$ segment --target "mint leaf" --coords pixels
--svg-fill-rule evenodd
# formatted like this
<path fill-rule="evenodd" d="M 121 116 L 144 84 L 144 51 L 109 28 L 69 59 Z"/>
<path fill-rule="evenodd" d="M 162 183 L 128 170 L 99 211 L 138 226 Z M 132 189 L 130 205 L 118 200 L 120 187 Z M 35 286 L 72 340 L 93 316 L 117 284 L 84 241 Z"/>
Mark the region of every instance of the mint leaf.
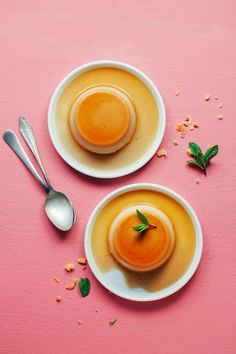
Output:
<path fill-rule="evenodd" d="M 199 154 L 202 154 L 201 148 L 195 143 L 194 142 L 190 142 L 189 145 L 189 147 L 193 156 L 195 157 Z"/>
<path fill-rule="evenodd" d="M 137 209 L 136 211 L 138 215 L 138 216 L 142 222 L 146 225 L 149 225 L 149 221 L 148 220 L 145 216 L 146 215 L 144 215 Z"/>
<path fill-rule="evenodd" d="M 205 153 L 204 157 L 205 159 L 206 165 L 208 165 L 210 161 L 213 157 L 217 155 L 219 150 L 218 145 L 214 145 L 214 146 L 209 148 Z"/>
<path fill-rule="evenodd" d="M 134 231 L 142 232 L 143 231 L 147 229 L 148 227 L 149 226 L 144 224 L 141 224 L 137 225 L 133 227 Z"/>
<path fill-rule="evenodd" d="M 88 278 L 81 278 L 79 282 L 79 286 L 80 290 L 82 296 L 85 297 L 89 294 L 91 285 L 90 286 L 90 282 Z"/>
<path fill-rule="evenodd" d="M 205 170 L 203 166 L 196 161 L 194 160 L 187 160 L 186 163 L 189 163 L 187 164 L 200 168 L 203 172 Z"/>

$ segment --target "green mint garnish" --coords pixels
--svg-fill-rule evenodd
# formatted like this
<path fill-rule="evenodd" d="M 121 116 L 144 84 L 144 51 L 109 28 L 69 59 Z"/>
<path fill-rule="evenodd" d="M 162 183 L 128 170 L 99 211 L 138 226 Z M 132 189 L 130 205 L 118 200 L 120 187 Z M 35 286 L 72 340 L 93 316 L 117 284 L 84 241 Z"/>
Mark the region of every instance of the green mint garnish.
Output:
<path fill-rule="evenodd" d="M 152 228 L 156 228 L 156 225 L 152 224 L 150 224 L 146 216 L 143 214 L 137 209 L 136 211 L 139 218 L 142 222 L 142 224 L 139 224 L 133 227 L 133 230 L 138 232 L 137 233 L 135 236 L 136 237 L 140 237 L 145 232 L 149 229 Z"/>
<path fill-rule="evenodd" d="M 218 145 L 213 145 L 215 146 L 211 147 L 203 154 L 201 149 L 196 143 L 190 142 L 189 145 L 190 150 L 192 155 L 194 158 L 194 160 L 188 160 L 185 162 L 192 166 L 199 168 L 206 176 L 206 169 L 208 166 L 212 158 L 217 155 L 219 150 Z"/>
<path fill-rule="evenodd" d="M 79 286 L 80 290 L 82 296 L 85 297 L 89 294 L 90 290 L 90 282 L 88 278 L 81 278 L 79 282 Z"/>

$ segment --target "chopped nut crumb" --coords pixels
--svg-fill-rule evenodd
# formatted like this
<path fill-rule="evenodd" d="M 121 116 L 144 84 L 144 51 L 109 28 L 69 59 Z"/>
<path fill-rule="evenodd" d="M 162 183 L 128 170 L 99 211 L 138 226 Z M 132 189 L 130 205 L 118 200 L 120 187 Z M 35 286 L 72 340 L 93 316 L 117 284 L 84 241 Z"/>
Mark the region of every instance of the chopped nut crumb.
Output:
<path fill-rule="evenodd" d="M 214 100 L 218 100 L 219 99 L 216 95 L 214 98 Z"/>
<path fill-rule="evenodd" d="M 199 123 L 195 122 L 193 124 L 194 129 L 195 128 L 199 128 L 200 127 Z"/>
<path fill-rule="evenodd" d="M 180 94 L 180 92 L 179 91 L 175 91 L 175 96 L 179 96 Z"/>
<path fill-rule="evenodd" d="M 218 108 L 223 108 L 223 104 L 221 102 L 218 106 Z"/>
<path fill-rule="evenodd" d="M 206 100 L 204 101 L 209 101 L 211 97 L 209 94 L 206 94 L 204 98 Z"/>
<path fill-rule="evenodd" d="M 190 148 L 187 149 L 187 153 L 189 156 L 193 156 Z"/>
<path fill-rule="evenodd" d="M 109 321 L 109 325 L 112 326 L 117 322 L 117 319 L 115 318 Z"/>
<path fill-rule="evenodd" d="M 194 130 L 194 126 L 192 124 L 189 128 L 190 131 L 193 131 Z"/>
<path fill-rule="evenodd" d="M 56 301 L 59 302 L 63 301 L 62 300 L 62 296 L 58 295 L 56 297 Z"/>
<path fill-rule="evenodd" d="M 82 324 L 82 321 L 78 320 L 77 319 L 77 324 L 80 325 Z"/>
<path fill-rule="evenodd" d="M 82 270 L 85 270 L 86 268 L 86 266 L 84 266 L 83 265 Z"/>
<path fill-rule="evenodd" d="M 53 277 L 53 280 L 57 283 L 61 282 L 60 281 L 60 279 L 56 277 Z"/>
<path fill-rule="evenodd" d="M 218 120 L 222 120 L 223 119 L 223 115 L 219 115 L 217 116 Z"/>
<path fill-rule="evenodd" d="M 95 312 L 98 313 L 98 310 L 96 308 Z"/>
<path fill-rule="evenodd" d="M 85 257 L 81 257 L 77 259 L 77 263 L 84 265 L 87 263 L 87 259 Z"/>
<path fill-rule="evenodd" d="M 199 184 L 199 180 L 197 178 L 195 182 L 197 184 Z"/>
<path fill-rule="evenodd" d="M 66 284 L 66 289 L 70 290 L 74 289 L 75 285 L 77 284 L 78 280 L 77 278 L 73 278 L 69 281 L 71 282 L 67 285 Z"/>
<path fill-rule="evenodd" d="M 186 134 L 183 130 L 180 134 L 180 137 L 183 139 L 186 135 Z"/>
<path fill-rule="evenodd" d="M 192 120 L 192 117 L 190 115 L 186 115 L 184 118 L 184 120 L 188 122 Z"/>
<path fill-rule="evenodd" d="M 69 272 L 73 271 L 75 268 L 76 267 L 72 264 L 68 263 L 67 265 L 66 263 L 65 269 Z"/>
<path fill-rule="evenodd" d="M 182 123 L 178 123 L 176 126 L 176 131 L 178 131 L 179 132 L 184 131 L 185 128 L 183 124 Z"/>
<path fill-rule="evenodd" d="M 167 157 L 167 151 L 165 149 L 161 149 L 159 150 L 158 150 L 156 154 L 158 158 L 162 157 L 163 156 Z"/>
<path fill-rule="evenodd" d="M 173 144 L 175 145 L 179 145 L 179 142 L 177 140 L 173 140 Z"/>

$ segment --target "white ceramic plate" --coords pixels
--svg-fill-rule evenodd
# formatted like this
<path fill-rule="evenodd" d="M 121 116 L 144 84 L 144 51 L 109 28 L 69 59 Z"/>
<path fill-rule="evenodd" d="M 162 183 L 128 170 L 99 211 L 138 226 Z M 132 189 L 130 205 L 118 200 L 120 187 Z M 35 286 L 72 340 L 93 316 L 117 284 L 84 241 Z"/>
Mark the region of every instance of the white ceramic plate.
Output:
<path fill-rule="evenodd" d="M 137 170 L 146 164 L 154 154 L 158 148 L 162 140 L 164 134 L 166 121 L 165 109 L 163 101 L 158 89 L 154 84 L 143 72 L 128 64 L 117 61 L 103 60 L 105 61 L 95 61 L 81 66 L 68 74 L 60 83 L 53 94 L 49 105 L 48 114 L 48 126 L 50 137 L 55 148 L 61 157 L 73 168 L 89 176 L 100 178 L 113 178 L 123 176 L 131 173 Z M 99 68 L 102 67 L 110 67 L 124 70 L 139 78 L 146 86 L 152 94 L 155 100 L 159 114 L 159 126 L 152 144 L 149 149 L 147 149 L 143 155 L 138 158 L 135 162 L 128 166 L 120 169 L 109 170 L 101 169 L 95 169 L 85 164 L 79 162 L 70 154 L 65 149 L 62 145 L 56 131 L 55 114 L 56 106 L 59 98 L 66 86 L 74 79 L 83 73 L 92 69 Z"/>
<path fill-rule="evenodd" d="M 140 183 L 128 185 L 116 190 L 105 197 L 97 206 L 92 213 L 88 221 L 85 233 L 85 251 L 88 262 L 92 272 L 100 283 L 111 292 L 123 298 L 135 301 L 152 301 L 164 298 L 176 292 L 184 286 L 188 282 L 195 272 L 199 264 L 201 258 L 203 243 L 201 227 L 197 216 L 192 208 L 185 199 L 175 192 L 163 186 L 146 183 Z M 157 191 L 166 194 L 179 203 L 185 210 L 191 219 L 194 226 L 196 238 L 196 246 L 192 261 L 186 271 L 179 280 L 167 287 L 161 290 L 153 292 L 149 292 L 142 288 L 130 288 L 126 285 L 122 271 L 118 268 L 106 273 L 101 272 L 93 256 L 91 245 L 92 228 L 98 214 L 104 206 L 114 198 L 127 192 L 141 189 Z"/>

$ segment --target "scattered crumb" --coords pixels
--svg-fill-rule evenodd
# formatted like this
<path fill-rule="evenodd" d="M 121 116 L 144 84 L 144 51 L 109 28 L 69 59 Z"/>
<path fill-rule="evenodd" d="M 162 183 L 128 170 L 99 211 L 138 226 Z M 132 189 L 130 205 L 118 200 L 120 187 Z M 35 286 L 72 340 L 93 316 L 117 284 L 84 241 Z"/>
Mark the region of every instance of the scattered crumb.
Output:
<path fill-rule="evenodd" d="M 115 318 L 109 321 L 109 325 L 112 326 L 117 322 L 117 319 Z"/>
<path fill-rule="evenodd" d="M 211 98 L 212 97 L 208 94 L 206 94 L 204 98 L 205 101 L 209 101 Z"/>
<path fill-rule="evenodd" d="M 218 106 L 218 108 L 223 108 L 223 104 L 221 102 Z"/>
<path fill-rule="evenodd" d="M 167 157 L 167 151 L 165 149 L 161 149 L 159 150 L 158 150 L 156 154 L 158 158 L 162 157 L 163 156 Z"/>
<path fill-rule="evenodd" d="M 77 284 L 78 280 L 77 278 L 72 278 L 69 284 L 67 286 L 66 284 L 66 289 L 70 290 L 74 289 L 75 285 Z"/>
<path fill-rule="evenodd" d="M 84 265 L 86 265 L 87 261 L 88 260 L 84 257 L 81 257 L 77 259 L 77 263 Z"/>
<path fill-rule="evenodd" d="M 187 151 L 186 151 L 189 156 L 193 156 L 190 148 L 188 148 Z"/>
<path fill-rule="evenodd" d="M 218 120 L 222 120 L 223 119 L 223 115 L 219 115 L 217 116 Z"/>
<path fill-rule="evenodd" d="M 80 325 L 83 323 L 79 320 L 77 320 L 77 324 Z"/>
<path fill-rule="evenodd" d="M 189 128 L 190 131 L 193 131 L 194 130 L 194 126 L 192 124 Z"/>
<path fill-rule="evenodd" d="M 179 96 L 180 94 L 180 92 L 179 91 L 175 91 L 175 96 Z"/>
<path fill-rule="evenodd" d="M 183 130 L 180 134 L 180 137 L 183 139 L 186 135 L 186 134 Z"/>
<path fill-rule="evenodd" d="M 199 184 L 199 180 L 197 178 L 195 181 L 196 184 Z"/>
<path fill-rule="evenodd" d="M 199 128 L 200 127 L 199 123 L 195 122 L 193 124 L 194 129 L 195 128 Z"/>
<path fill-rule="evenodd" d="M 56 277 L 53 277 L 53 280 L 57 283 L 61 282 L 60 281 L 60 279 Z"/>
<path fill-rule="evenodd" d="M 62 296 L 61 295 L 57 295 L 56 297 L 56 301 L 59 302 L 63 301 L 62 300 Z"/>
<path fill-rule="evenodd" d="M 184 131 L 185 128 L 183 124 L 182 123 L 178 123 L 176 126 L 176 131 L 178 131 L 179 132 Z"/>
<path fill-rule="evenodd" d="M 173 144 L 175 145 L 179 145 L 179 142 L 177 140 L 173 140 Z"/>
<path fill-rule="evenodd" d="M 214 98 L 214 100 L 218 100 L 219 99 L 216 95 Z"/>
<path fill-rule="evenodd" d="M 96 308 L 95 312 L 98 313 L 98 310 Z"/>
<path fill-rule="evenodd" d="M 84 266 L 83 265 L 82 270 L 85 270 L 86 268 L 86 266 Z"/>
<path fill-rule="evenodd" d="M 76 267 L 72 264 L 69 263 L 65 265 L 65 267 L 66 271 L 70 272 L 74 270 L 75 268 Z"/>

